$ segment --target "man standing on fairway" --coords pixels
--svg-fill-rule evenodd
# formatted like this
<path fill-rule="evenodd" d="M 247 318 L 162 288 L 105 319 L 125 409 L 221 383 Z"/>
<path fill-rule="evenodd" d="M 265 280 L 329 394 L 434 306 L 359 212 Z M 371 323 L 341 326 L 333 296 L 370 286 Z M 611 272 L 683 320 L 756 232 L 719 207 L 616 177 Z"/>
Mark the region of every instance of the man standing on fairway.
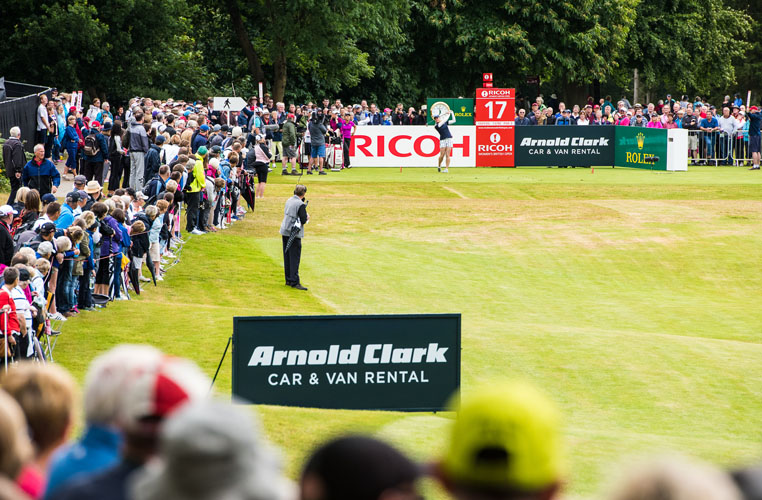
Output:
<path fill-rule="evenodd" d="M 752 162 L 753 164 L 750 170 L 760 170 L 760 164 L 761 140 L 760 124 L 762 121 L 762 114 L 757 106 L 751 106 L 747 115 L 749 122 L 749 150 L 752 155 Z"/>
<path fill-rule="evenodd" d="M 448 122 L 451 112 L 449 111 L 439 114 L 439 111 L 434 111 L 433 116 L 432 116 L 435 122 L 435 126 L 440 136 L 440 154 L 438 160 L 438 172 L 443 172 L 447 173 L 450 163 L 450 154 L 453 144 L 452 133 L 449 131 Z M 443 158 L 446 158 L 446 162 L 444 170 L 442 170 L 441 166 Z"/>
<path fill-rule="evenodd" d="M 301 241 L 304 235 L 304 226 L 309 220 L 309 216 L 306 211 L 307 204 L 304 200 L 307 189 L 305 185 L 296 185 L 293 196 L 287 200 L 285 204 L 284 217 L 280 230 L 282 237 L 284 256 L 284 265 L 286 285 L 294 288 L 298 290 L 307 290 L 307 288 L 301 285 L 298 272 L 300 263 L 301 251 Z M 296 231 L 295 237 L 291 236 Z"/>

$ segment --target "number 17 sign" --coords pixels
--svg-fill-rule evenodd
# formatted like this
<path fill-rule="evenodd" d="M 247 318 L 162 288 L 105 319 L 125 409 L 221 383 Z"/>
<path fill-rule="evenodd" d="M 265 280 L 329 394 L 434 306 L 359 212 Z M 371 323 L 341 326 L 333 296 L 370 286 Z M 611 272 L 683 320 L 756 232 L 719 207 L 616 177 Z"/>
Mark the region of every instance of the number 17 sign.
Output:
<path fill-rule="evenodd" d="M 476 139 L 476 158 L 477 166 L 514 167 L 515 89 L 481 88 L 476 90 L 475 111 Z"/>

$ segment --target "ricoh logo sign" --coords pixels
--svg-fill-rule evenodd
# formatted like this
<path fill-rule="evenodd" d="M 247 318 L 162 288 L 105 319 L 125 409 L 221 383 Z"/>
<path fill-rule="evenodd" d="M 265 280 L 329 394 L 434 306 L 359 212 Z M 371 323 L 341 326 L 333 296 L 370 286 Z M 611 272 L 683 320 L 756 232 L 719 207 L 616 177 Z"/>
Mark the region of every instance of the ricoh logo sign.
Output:
<path fill-rule="evenodd" d="M 234 318 L 233 393 L 240 398 L 256 403 L 329 408 L 419 410 L 443 409 L 447 400 L 459 385 L 460 349 L 460 315 L 404 315 L 400 316 L 335 316 Z"/>
<path fill-rule="evenodd" d="M 369 127 L 359 127 L 350 144 L 349 153 L 354 165 L 368 167 L 397 167 L 401 166 L 420 167 L 436 167 L 436 158 L 440 152 L 440 137 L 433 126 L 382 127 Z M 450 126 L 450 131 L 453 136 L 453 146 L 451 154 L 451 165 L 455 167 L 475 167 L 474 126 Z"/>

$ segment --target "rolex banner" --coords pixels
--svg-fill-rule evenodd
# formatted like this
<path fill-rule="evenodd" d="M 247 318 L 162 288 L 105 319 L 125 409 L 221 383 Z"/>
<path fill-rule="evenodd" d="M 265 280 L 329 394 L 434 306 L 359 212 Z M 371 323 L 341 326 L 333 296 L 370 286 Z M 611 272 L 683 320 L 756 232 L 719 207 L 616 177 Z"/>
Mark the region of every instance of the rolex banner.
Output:
<path fill-rule="evenodd" d="M 615 166 L 659 170 L 667 170 L 667 130 L 661 129 L 638 127 L 613 127 L 616 131 L 616 151 Z M 659 157 L 658 161 L 652 164 L 647 158 L 655 156 Z"/>
<path fill-rule="evenodd" d="M 446 403 L 460 385 L 461 318 L 459 314 L 431 315 L 331 316 L 253 317 L 234 317 L 232 391 L 234 396 L 256 404 L 342 409 L 368 409 L 414 411 L 434 411 L 446 409 Z"/>
<path fill-rule="evenodd" d="M 515 131 L 515 162 L 517 166 L 614 166 L 615 137 L 614 126 L 516 126 Z"/>
<path fill-rule="evenodd" d="M 451 118 L 450 126 L 467 125 L 474 125 L 474 99 L 464 98 L 427 98 L 427 125 L 432 126 L 434 125 L 432 114 L 435 110 L 441 113 L 445 111 L 451 111 L 454 115 L 454 122 Z"/>

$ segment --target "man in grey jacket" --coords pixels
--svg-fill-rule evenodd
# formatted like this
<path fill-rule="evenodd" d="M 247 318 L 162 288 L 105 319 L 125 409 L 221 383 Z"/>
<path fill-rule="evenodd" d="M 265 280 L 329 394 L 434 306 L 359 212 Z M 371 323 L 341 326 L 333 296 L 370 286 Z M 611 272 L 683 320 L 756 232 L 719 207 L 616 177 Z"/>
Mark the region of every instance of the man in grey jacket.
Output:
<path fill-rule="evenodd" d="M 294 190 L 294 196 L 288 199 L 285 204 L 284 217 L 280 230 L 282 237 L 284 256 L 285 284 L 299 290 L 308 290 L 300 282 L 299 273 L 298 275 L 301 253 L 301 241 L 304 235 L 304 226 L 309 220 L 309 216 L 306 211 L 307 202 L 304 199 L 307 190 L 306 186 L 298 184 Z M 289 247 L 288 243 L 293 229 L 299 230 Z"/>
<path fill-rule="evenodd" d="M 134 121 L 130 124 L 129 131 L 130 136 L 129 141 L 130 169 L 130 185 L 136 192 L 142 190 L 145 181 L 144 174 L 145 156 L 149 149 L 149 140 L 143 122 L 144 117 L 142 111 L 137 111 L 134 115 Z"/>

